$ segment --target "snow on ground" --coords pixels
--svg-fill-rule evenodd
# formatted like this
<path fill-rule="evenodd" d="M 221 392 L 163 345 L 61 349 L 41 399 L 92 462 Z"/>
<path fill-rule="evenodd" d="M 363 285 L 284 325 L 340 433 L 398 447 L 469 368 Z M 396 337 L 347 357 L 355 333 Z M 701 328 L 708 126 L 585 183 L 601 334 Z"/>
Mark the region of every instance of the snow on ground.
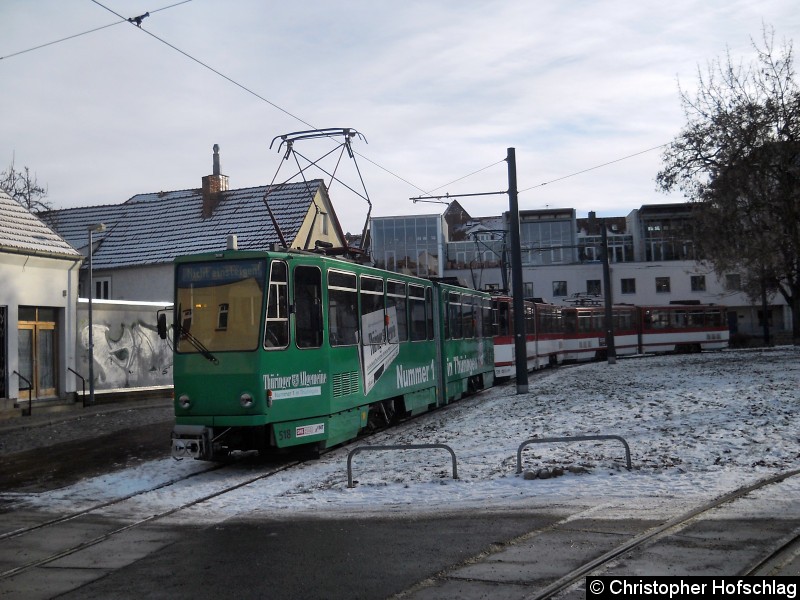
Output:
<path fill-rule="evenodd" d="M 200 504 L 184 514 L 189 521 L 215 521 L 236 515 L 273 517 L 291 514 L 341 515 L 347 513 L 405 514 L 416 511 L 567 509 L 576 507 L 602 509 L 604 516 L 630 516 L 632 510 L 647 511 L 648 516 L 673 514 L 681 507 L 694 506 L 744 484 L 800 467 L 800 348 L 785 347 L 760 351 L 730 351 L 692 355 L 651 356 L 548 370 L 531 376 L 528 394 L 517 394 L 514 381 L 325 455 L 319 459 Z M 149 487 L 208 467 L 203 462 L 166 459 L 85 481 L 61 490 L 39 494 L 14 494 L 19 504 L 57 509 L 75 509 Z M 244 463 L 136 498 L 137 506 L 155 512 L 259 473 L 267 466 Z M 522 452 L 525 472 L 547 467 L 583 467 L 584 473 L 570 473 L 556 478 L 530 480 L 516 473 L 518 446 L 527 439 L 595 434 L 622 436 L 630 445 L 633 469 L 624 469 L 624 447 L 617 441 L 533 444 Z M 418 444 L 447 443 L 457 455 L 458 480 L 452 478 L 451 457 L 445 450 L 363 451 L 352 457 L 354 488 L 347 488 L 347 452 L 360 445 Z M 796 511 L 800 485 L 794 478 L 787 483 L 786 509 Z"/>

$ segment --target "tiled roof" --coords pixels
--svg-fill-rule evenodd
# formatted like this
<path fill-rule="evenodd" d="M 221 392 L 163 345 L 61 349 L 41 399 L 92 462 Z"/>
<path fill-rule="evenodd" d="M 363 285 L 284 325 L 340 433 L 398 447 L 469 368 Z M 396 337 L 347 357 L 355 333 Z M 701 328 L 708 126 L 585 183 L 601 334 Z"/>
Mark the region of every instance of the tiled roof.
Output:
<path fill-rule="evenodd" d="M 75 247 L 85 249 L 88 244 L 88 226 L 100 223 L 106 224 L 106 232 L 94 234 L 93 267 L 98 269 L 169 263 L 177 256 L 192 253 L 225 250 L 227 234 L 237 234 L 239 250 L 266 249 L 271 243 L 280 241 L 263 198 L 270 186 L 222 191 L 220 201 L 209 218 L 204 219 L 201 189 L 139 194 L 122 204 L 60 210 L 47 213 L 42 217 Z M 320 179 L 307 182 L 291 183 L 272 186 L 267 201 L 288 245 L 294 241 L 316 195 L 324 185 Z"/>
<path fill-rule="evenodd" d="M 80 254 L 41 220 L 4 192 L 0 190 L 0 252 L 8 251 L 26 254 L 41 254 L 53 256 L 59 258 L 76 259 L 80 258 Z"/>

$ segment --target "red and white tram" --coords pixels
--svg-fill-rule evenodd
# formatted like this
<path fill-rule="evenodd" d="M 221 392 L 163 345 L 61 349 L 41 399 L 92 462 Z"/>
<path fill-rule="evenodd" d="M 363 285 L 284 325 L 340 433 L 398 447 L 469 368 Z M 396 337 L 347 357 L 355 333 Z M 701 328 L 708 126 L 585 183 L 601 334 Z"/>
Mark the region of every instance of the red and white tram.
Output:
<path fill-rule="evenodd" d="M 652 353 L 682 353 L 727 348 L 729 340 L 726 307 L 717 305 L 697 305 L 636 306 L 616 305 L 612 308 L 616 356 Z M 565 362 L 576 362 L 606 359 L 607 355 L 605 332 L 605 308 L 600 305 L 587 305 L 566 307 L 525 300 L 524 305 L 528 371 Z M 512 377 L 516 371 L 514 329 L 514 311 L 512 297 L 498 296 L 492 299 L 492 307 L 495 314 L 494 348 L 495 352 L 495 377 L 500 378 Z"/>
<path fill-rule="evenodd" d="M 530 371 L 548 366 L 559 364 L 562 360 L 563 339 L 562 308 L 556 305 L 524 300 L 527 361 L 527 370 Z M 496 326 L 494 340 L 495 362 L 495 377 L 502 378 L 510 377 L 516 373 L 514 329 L 514 311 L 512 298 L 508 296 L 497 296 L 492 299 L 493 307 L 496 313 Z"/>
<path fill-rule="evenodd" d="M 729 340 L 729 331 L 727 323 L 727 307 L 716 305 L 667 305 L 665 306 L 649 306 L 639 307 L 640 349 L 641 353 L 692 352 L 727 348 Z"/>
<path fill-rule="evenodd" d="M 572 362 L 604 359 L 607 355 L 605 324 L 605 308 L 601 306 L 574 306 L 562 308 L 564 332 L 564 361 Z M 636 354 L 639 350 L 638 322 L 636 306 L 616 305 L 612 308 L 615 348 L 617 356 Z"/>

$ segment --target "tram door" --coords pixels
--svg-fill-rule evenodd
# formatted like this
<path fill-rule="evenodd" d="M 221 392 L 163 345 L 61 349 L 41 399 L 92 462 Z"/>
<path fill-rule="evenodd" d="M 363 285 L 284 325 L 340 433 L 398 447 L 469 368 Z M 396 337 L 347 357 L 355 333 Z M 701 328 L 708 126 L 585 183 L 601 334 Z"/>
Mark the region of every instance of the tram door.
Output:
<path fill-rule="evenodd" d="M 30 307 L 19 307 L 18 340 L 19 373 L 31 383 L 31 397 L 39 398 L 56 396 L 57 390 L 57 333 L 55 309 Z M 23 381 L 19 381 L 20 397 L 24 397 L 23 389 L 27 384 Z"/>

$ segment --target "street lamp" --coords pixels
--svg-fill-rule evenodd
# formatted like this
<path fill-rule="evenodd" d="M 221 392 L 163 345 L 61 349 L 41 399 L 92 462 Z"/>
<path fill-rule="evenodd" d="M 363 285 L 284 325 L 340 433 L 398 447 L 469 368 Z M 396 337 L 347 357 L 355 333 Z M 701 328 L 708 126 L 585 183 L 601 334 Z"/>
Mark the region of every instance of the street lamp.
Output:
<path fill-rule="evenodd" d="M 89 267 L 88 296 L 88 339 L 89 361 L 89 405 L 94 405 L 94 370 L 93 366 L 94 360 L 93 327 L 93 313 L 92 302 L 94 290 L 93 289 L 93 233 L 100 233 L 106 230 L 105 224 L 100 223 L 88 226 L 89 242 L 88 249 Z"/>

